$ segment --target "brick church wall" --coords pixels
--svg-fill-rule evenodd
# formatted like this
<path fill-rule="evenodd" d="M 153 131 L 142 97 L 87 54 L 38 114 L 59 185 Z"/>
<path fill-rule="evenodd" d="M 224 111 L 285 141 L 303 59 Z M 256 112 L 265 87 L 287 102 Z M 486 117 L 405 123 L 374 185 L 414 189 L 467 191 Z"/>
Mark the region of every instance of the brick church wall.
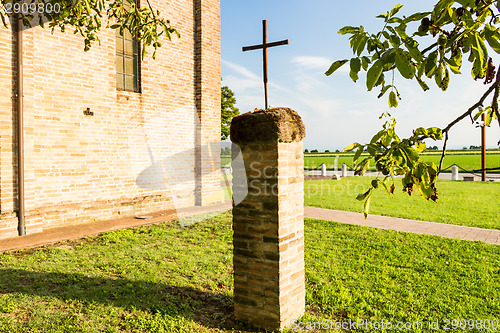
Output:
<path fill-rule="evenodd" d="M 37 27 L 23 31 L 24 60 L 25 214 L 27 235 L 56 225 L 80 223 L 188 206 L 197 203 L 206 204 L 223 200 L 220 188 L 220 163 L 218 143 L 220 139 L 220 17 L 218 0 L 166 1 L 151 1 L 181 34 L 180 39 L 164 40 L 156 61 L 149 54 L 141 65 L 141 93 L 117 91 L 115 64 L 115 31 L 105 29 L 99 33 L 101 47 L 95 42 L 89 52 L 83 52 L 83 39 L 71 32 L 63 33 Z M 10 28 L 0 29 L 0 238 L 17 236 L 17 150 L 16 127 L 17 111 L 13 93 L 15 74 L 15 36 Z M 195 196 L 195 189 L 200 189 L 200 201 Z M 83 114 L 88 107 L 94 116 Z M 195 73 L 200 67 L 204 73 Z M 202 147 L 197 153 L 196 144 Z"/>

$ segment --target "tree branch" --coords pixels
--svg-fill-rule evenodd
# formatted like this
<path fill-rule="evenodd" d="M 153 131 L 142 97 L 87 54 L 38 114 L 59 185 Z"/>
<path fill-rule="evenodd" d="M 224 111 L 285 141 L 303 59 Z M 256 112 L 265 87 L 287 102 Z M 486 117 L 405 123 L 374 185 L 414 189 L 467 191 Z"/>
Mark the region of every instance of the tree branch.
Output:
<path fill-rule="evenodd" d="M 500 65 L 497 72 L 497 73 L 495 82 L 490 86 L 477 103 L 472 106 L 463 114 L 454 120 L 445 127 L 442 131 L 444 133 L 445 137 L 443 148 L 443 150 L 440 161 L 439 169 L 438 173 L 441 172 L 444 159 L 446 152 L 446 147 L 449 136 L 449 130 L 456 124 L 468 116 L 471 116 L 473 111 L 479 107 L 483 105 L 484 101 L 491 93 L 491 92 L 495 91 L 493 100 L 492 104 L 492 108 L 495 112 L 499 121 L 500 126 L 500 119 L 498 107 L 498 99 L 500 92 Z"/>
<path fill-rule="evenodd" d="M 494 95 L 492 103 L 492 109 L 496 115 L 497 116 L 497 120 L 500 127 L 500 116 L 498 104 L 498 99 L 500 91 L 500 81 L 499 79 L 500 75 L 497 74 L 495 85 L 496 86 Z M 500 65 L 498 70 L 500 71 Z"/>
<path fill-rule="evenodd" d="M 155 13 L 154 15 L 154 11 L 151 5 L 149 0 L 147 0 L 147 3 L 150 10 L 155 21 L 156 21 L 156 18 L 157 20 Z"/>
<path fill-rule="evenodd" d="M 443 150 L 440 161 L 438 172 L 438 175 L 441 172 L 444 159 L 446 150 L 446 148 L 449 136 L 448 137 L 448 132 L 449 131 L 445 132 L 445 138 L 443 146 Z"/>
<path fill-rule="evenodd" d="M 500 77 L 498 74 L 497 76 L 497 81 L 491 86 L 490 87 L 481 98 L 480 100 L 471 107 L 463 114 L 454 120 L 443 129 L 443 133 L 449 131 L 451 127 L 452 127 L 457 123 L 463 119 L 468 116 L 476 109 L 480 106 L 482 106 L 484 101 L 493 90 L 495 90 L 495 87 L 498 86 L 499 77 Z"/>
<path fill-rule="evenodd" d="M 433 48 L 437 46 L 437 42 L 433 44 L 428 47 L 422 51 L 421 52 L 422 56 L 423 55 L 427 52 L 431 50 Z"/>

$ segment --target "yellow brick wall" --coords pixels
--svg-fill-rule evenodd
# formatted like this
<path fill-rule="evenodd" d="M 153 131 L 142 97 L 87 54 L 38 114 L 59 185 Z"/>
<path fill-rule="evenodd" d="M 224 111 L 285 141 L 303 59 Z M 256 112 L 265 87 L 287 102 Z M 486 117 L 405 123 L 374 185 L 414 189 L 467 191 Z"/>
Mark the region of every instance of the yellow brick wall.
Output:
<path fill-rule="evenodd" d="M 83 39 L 71 32 L 51 34 L 49 29 L 33 28 L 23 32 L 24 64 L 25 188 L 26 223 L 27 233 L 39 232 L 46 228 L 62 224 L 85 222 L 194 205 L 196 182 L 203 184 L 204 204 L 221 200 L 219 154 L 207 149 L 200 166 L 204 172 L 196 171 L 196 143 L 215 148 L 220 137 L 220 22 L 218 0 L 151 1 L 181 34 L 181 38 L 163 42 L 156 61 L 149 56 L 141 63 L 142 93 L 116 91 L 114 30 L 103 30 L 99 35 L 101 46 L 95 43 L 89 52 L 83 52 Z M 15 66 L 13 50 L 15 46 L 11 30 L 0 28 L 0 238 L 16 236 L 17 232 L 16 204 L 17 200 L 17 183 L 15 123 L 17 115 L 12 92 Z M 91 117 L 82 113 L 88 108 L 95 114 Z M 195 130 L 201 118 L 201 133 Z M 203 9 L 197 18 L 196 10 L 201 5 Z M 195 67 L 206 71 L 200 74 L 195 73 Z M 196 176 L 201 174 L 205 177 L 197 182 Z M 198 24 L 202 30 L 194 30 Z"/>

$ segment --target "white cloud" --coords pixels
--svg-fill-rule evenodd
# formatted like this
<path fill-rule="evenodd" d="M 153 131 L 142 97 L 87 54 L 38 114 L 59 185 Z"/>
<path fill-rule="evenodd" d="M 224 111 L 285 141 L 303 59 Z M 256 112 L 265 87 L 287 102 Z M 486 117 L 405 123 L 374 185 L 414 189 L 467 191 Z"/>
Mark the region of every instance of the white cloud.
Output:
<path fill-rule="evenodd" d="M 233 71 L 251 80 L 255 80 L 259 82 L 262 80 L 259 76 L 249 70 L 245 67 L 225 60 L 221 60 L 222 64 L 222 65 L 226 66 Z"/>
<path fill-rule="evenodd" d="M 233 75 L 225 75 L 224 79 L 222 84 L 228 86 L 232 90 L 235 92 L 237 91 L 241 93 L 244 92 L 248 92 L 248 90 L 260 89 L 262 87 L 262 83 L 252 79 L 243 78 Z"/>
<path fill-rule="evenodd" d="M 308 69 L 322 69 L 325 71 L 329 68 L 332 62 L 329 58 L 316 56 L 297 56 L 292 59 L 291 62 L 303 68 Z"/>
<path fill-rule="evenodd" d="M 254 73 L 245 67 L 237 64 L 222 60 L 222 65 L 226 66 L 230 70 L 227 72 L 231 73 L 224 76 L 226 82 L 231 82 L 230 86 L 232 90 L 255 88 L 259 88 L 263 87 L 263 81 L 262 77 Z M 268 86 L 279 90 L 283 90 L 287 91 L 288 90 L 272 82 L 268 82 Z"/>
<path fill-rule="evenodd" d="M 317 70 L 322 73 L 326 72 L 334 61 L 329 58 L 325 57 L 315 56 L 297 56 L 292 59 L 291 63 L 295 65 L 300 69 L 307 70 Z M 338 68 L 336 73 L 348 74 L 350 70 L 348 63 Z M 317 72 L 314 73 L 317 74 Z"/>

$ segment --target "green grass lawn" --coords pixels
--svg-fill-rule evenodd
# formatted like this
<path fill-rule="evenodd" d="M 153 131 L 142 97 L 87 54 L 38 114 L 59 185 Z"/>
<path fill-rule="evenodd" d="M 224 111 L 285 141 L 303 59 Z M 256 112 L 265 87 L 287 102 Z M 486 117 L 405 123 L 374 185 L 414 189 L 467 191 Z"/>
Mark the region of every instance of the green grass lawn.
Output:
<path fill-rule="evenodd" d="M 221 166 L 224 167 L 229 167 L 231 164 L 231 156 L 225 155 L 221 155 Z"/>
<path fill-rule="evenodd" d="M 500 206 L 499 202 L 500 190 L 500 182 L 471 182 L 444 180 L 438 180 L 437 185 L 439 198 L 437 202 L 427 201 L 415 192 L 411 197 L 401 191 L 400 179 L 395 178 L 396 189 L 395 194 L 392 198 L 382 189 L 376 190 L 371 200 L 370 214 L 390 216 L 419 220 L 500 230 Z M 305 181 L 305 205 L 340 210 L 363 212 L 363 202 L 355 200 L 356 195 L 365 191 L 369 188 L 369 184 L 373 177 L 347 177 L 339 180 Z"/>
<path fill-rule="evenodd" d="M 423 323 L 427 329 L 429 322 L 439 321 L 442 333 L 446 319 L 498 319 L 500 315 L 500 246 L 421 235 L 313 220 L 306 220 L 306 270 L 308 315 L 304 318 L 303 322 L 320 322 L 333 319 L 342 322 L 362 320 L 373 322 L 391 322 L 395 327 L 397 323 Z M 399 330 L 414 332 L 437 332 L 429 329 Z M 379 331 L 370 328 L 357 330 L 363 332 Z M 481 330 L 459 330 L 452 331 L 480 332 Z"/>
<path fill-rule="evenodd" d="M 247 331 L 251 329 L 232 318 L 232 239 L 231 216 L 230 212 L 184 229 L 174 222 L 105 233 L 101 236 L 60 243 L 48 248 L 0 254 L 0 332 L 229 332 L 235 330 Z M 479 242 L 470 242 L 306 219 L 305 224 L 306 295 L 307 309 L 302 322 L 364 320 L 375 322 L 424 322 L 457 318 L 481 320 L 500 318 L 500 247 Z"/>

